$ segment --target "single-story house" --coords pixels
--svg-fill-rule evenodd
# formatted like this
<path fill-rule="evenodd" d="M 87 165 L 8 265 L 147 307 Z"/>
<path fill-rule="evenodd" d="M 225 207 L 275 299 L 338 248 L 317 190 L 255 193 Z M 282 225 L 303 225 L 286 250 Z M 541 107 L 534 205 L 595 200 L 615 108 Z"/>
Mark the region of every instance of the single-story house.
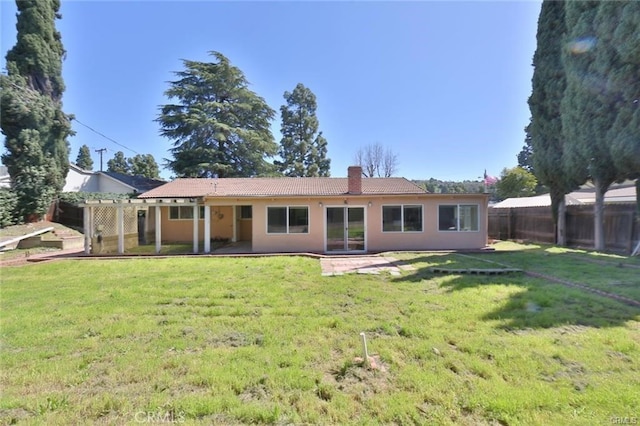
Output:
<path fill-rule="evenodd" d="M 347 178 L 309 177 L 240 178 L 189 178 L 177 179 L 142 194 L 136 200 L 85 202 L 85 224 L 93 224 L 91 208 L 145 209 L 147 241 L 155 241 L 156 251 L 160 251 L 162 242 L 193 242 L 194 252 L 211 252 L 211 240 L 227 240 L 231 242 L 245 242 L 253 253 L 278 252 L 356 253 L 402 250 L 479 249 L 487 245 L 487 194 L 432 194 L 405 178 L 363 178 L 361 167 L 349 167 Z M 119 213 L 119 238 L 118 251 L 123 253 L 125 246 L 125 213 Z M 85 231 L 88 252 L 92 230 L 90 226 Z"/>

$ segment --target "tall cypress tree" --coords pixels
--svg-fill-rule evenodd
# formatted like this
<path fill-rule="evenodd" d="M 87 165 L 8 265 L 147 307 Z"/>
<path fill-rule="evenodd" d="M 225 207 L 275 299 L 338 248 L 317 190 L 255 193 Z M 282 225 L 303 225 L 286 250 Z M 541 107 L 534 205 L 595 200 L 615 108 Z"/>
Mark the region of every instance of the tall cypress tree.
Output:
<path fill-rule="evenodd" d="M 611 142 L 611 153 L 616 166 L 626 179 L 636 179 L 637 218 L 640 222 L 640 47 L 640 2 L 634 1 L 626 2 L 609 2 L 601 5 L 599 15 L 602 20 L 602 32 L 606 37 L 610 37 L 610 43 L 617 53 L 620 64 L 611 80 L 612 86 L 616 88 L 618 95 L 616 104 L 617 116 L 607 135 Z M 610 15 L 612 19 L 602 19 Z"/>
<path fill-rule="evenodd" d="M 69 145 L 66 139 L 72 134 L 69 117 L 63 113 L 61 100 L 65 88 L 61 73 L 62 61 L 65 54 L 60 34 L 55 28 L 55 20 L 61 18 L 58 12 L 60 5 L 59 0 L 16 0 L 18 10 L 17 23 L 17 43 L 6 55 L 7 74 L 0 77 L 2 91 L 0 123 L 5 139 L 6 152 L 1 158 L 8 168 L 13 188 L 18 195 L 18 209 L 24 216 L 41 216 L 57 192 L 62 191 L 69 166 Z M 33 172 L 38 176 L 24 176 Z"/>
<path fill-rule="evenodd" d="M 567 86 L 561 106 L 563 132 L 567 139 L 566 150 L 566 162 L 572 175 L 584 181 L 590 177 L 594 185 L 596 194 L 594 209 L 594 245 L 596 250 L 605 250 L 604 224 L 604 195 L 611 184 L 621 176 L 615 166 L 612 158 L 608 133 L 616 117 L 616 106 L 619 93 L 611 83 L 611 79 L 620 65 L 616 57 L 616 53 L 604 31 L 603 23 L 616 18 L 605 15 L 598 16 L 600 6 L 608 2 L 590 1 L 568 1 L 565 8 L 568 32 L 567 43 L 568 48 L 563 51 L 563 60 L 567 81 Z"/>
<path fill-rule="evenodd" d="M 330 176 L 330 160 L 326 158 L 327 148 L 327 141 L 318 130 L 319 124 L 316 114 L 317 105 L 316 98 L 312 91 L 299 82 L 292 92 L 285 92 L 284 97 L 287 104 L 280 107 L 282 120 L 281 131 L 283 136 L 278 153 L 282 160 L 274 162 L 280 171 L 287 176 L 299 177 L 320 176 Z"/>
<path fill-rule="evenodd" d="M 560 106 L 566 86 L 566 78 L 562 62 L 563 38 L 566 32 L 564 1 L 545 0 L 542 4 L 538 22 L 537 35 L 537 46 L 533 60 L 534 71 L 532 79 L 532 93 L 528 101 L 531 113 L 531 122 L 526 131 L 531 145 L 534 173 L 540 183 L 549 187 L 553 220 L 557 227 L 557 244 L 565 245 L 564 218 L 564 196 L 582 182 L 577 181 L 564 167 L 565 140 L 563 136 Z"/>

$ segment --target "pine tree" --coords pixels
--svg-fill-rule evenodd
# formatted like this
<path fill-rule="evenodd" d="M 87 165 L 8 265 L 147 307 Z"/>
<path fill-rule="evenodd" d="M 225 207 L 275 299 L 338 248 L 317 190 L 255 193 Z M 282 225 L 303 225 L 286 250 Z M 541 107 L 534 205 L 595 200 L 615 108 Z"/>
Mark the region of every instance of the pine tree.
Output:
<path fill-rule="evenodd" d="M 281 173 L 287 176 L 299 177 L 330 176 L 330 160 L 326 158 L 327 150 L 327 141 L 318 130 L 319 124 L 316 114 L 317 105 L 316 98 L 312 91 L 299 82 L 292 92 L 285 91 L 284 96 L 287 103 L 280 108 L 282 121 L 281 132 L 283 136 L 278 153 L 282 160 L 274 162 Z"/>
<path fill-rule="evenodd" d="M 532 79 L 532 93 L 528 101 L 531 113 L 531 121 L 526 130 L 531 146 L 532 169 L 541 184 L 548 186 L 550 192 L 552 216 L 557 227 L 556 237 L 559 245 L 565 245 L 564 216 L 564 196 L 580 184 L 581 175 L 576 180 L 573 175 L 565 166 L 565 139 L 563 135 L 560 106 L 566 86 L 566 77 L 562 62 L 563 38 L 566 32 L 565 1 L 545 0 L 542 4 L 538 22 L 537 37 L 537 46 L 533 60 L 534 71 Z"/>
<path fill-rule="evenodd" d="M 130 174 L 134 176 L 141 176 L 153 179 L 159 178 L 159 167 L 154 158 L 151 154 L 146 154 L 144 155 L 138 154 L 133 157 L 128 159 L 127 160 Z"/>
<path fill-rule="evenodd" d="M 16 2 L 18 10 L 17 23 L 17 43 L 6 55 L 7 75 L 0 76 L 0 85 L 2 91 L 0 123 L 5 139 L 5 153 L 1 159 L 8 168 L 14 190 L 18 196 L 17 208 L 25 215 L 33 218 L 43 214 L 55 195 L 63 189 L 69 165 L 69 146 L 66 138 L 71 135 L 70 116 L 63 114 L 61 101 L 64 90 L 61 68 L 64 51 L 60 34 L 55 28 L 55 20 L 61 17 L 58 13 L 60 3 L 56 0 L 22 0 Z M 41 185 L 45 180 L 49 186 L 46 191 L 29 185 Z M 39 143 L 39 151 L 35 148 L 34 143 Z M 38 176 L 24 176 L 32 172 Z M 44 197 L 36 200 L 28 197 Z"/>
<path fill-rule="evenodd" d="M 168 98 L 177 102 L 162 106 L 160 114 L 156 121 L 160 123 L 162 135 L 173 141 L 172 158 L 166 165 L 175 172 L 178 177 L 245 177 L 270 174 L 274 166 L 265 160 L 275 155 L 278 148 L 269 127 L 275 113 L 264 100 L 248 88 L 248 82 L 240 69 L 232 65 L 225 56 L 217 52 L 211 52 L 214 62 L 200 62 L 184 60 L 185 71 L 176 72 L 178 80 L 170 82 L 170 88 L 164 93 Z"/>
<path fill-rule="evenodd" d="M 564 49 L 563 60 L 567 81 L 567 86 L 561 106 L 563 131 L 567 140 L 566 147 L 567 159 L 572 175 L 584 179 L 590 178 L 594 184 L 596 196 L 594 208 L 594 246 L 596 250 L 605 250 L 604 224 L 604 195 L 611 184 L 622 176 L 615 166 L 611 151 L 609 132 L 616 118 L 620 91 L 612 83 L 621 65 L 615 48 L 611 43 L 611 25 L 618 22 L 619 17 L 611 13 L 615 11 L 604 6 L 609 2 L 589 1 L 567 1 L 565 9 L 568 32 L 568 49 Z"/>
<path fill-rule="evenodd" d="M 130 168 L 129 164 L 122 151 L 117 151 L 114 155 L 113 159 L 109 160 L 107 163 L 107 172 L 113 172 L 125 174 L 130 174 Z"/>
<path fill-rule="evenodd" d="M 93 170 L 93 160 L 92 160 L 89 147 L 86 145 L 82 145 L 79 150 L 78 155 L 76 161 L 76 165 L 81 168 L 85 170 Z"/>

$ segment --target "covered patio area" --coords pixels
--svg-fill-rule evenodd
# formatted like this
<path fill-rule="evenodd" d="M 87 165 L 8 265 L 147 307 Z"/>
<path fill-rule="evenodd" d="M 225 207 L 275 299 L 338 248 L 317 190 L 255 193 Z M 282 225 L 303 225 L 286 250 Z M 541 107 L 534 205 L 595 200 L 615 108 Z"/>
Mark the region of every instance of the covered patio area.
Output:
<path fill-rule="evenodd" d="M 155 253 L 162 253 L 163 231 L 162 227 L 163 219 L 162 214 L 168 215 L 171 208 L 178 208 L 181 212 L 188 211 L 192 230 L 192 253 L 200 253 L 200 240 L 203 239 L 202 248 L 202 253 L 212 253 L 211 231 L 212 225 L 211 208 L 202 204 L 202 200 L 178 198 L 174 199 L 160 198 L 156 199 L 94 200 L 88 200 L 79 205 L 83 207 L 84 237 L 84 254 L 96 254 L 110 252 L 121 254 L 145 241 L 152 240 L 155 247 Z M 251 241 L 239 245 L 232 239 L 231 244 L 220 248 L 220 250 L 243 252 L 251 252 Z M 200 226 L 201 219 L 203 228 L 201 233 Z"/>

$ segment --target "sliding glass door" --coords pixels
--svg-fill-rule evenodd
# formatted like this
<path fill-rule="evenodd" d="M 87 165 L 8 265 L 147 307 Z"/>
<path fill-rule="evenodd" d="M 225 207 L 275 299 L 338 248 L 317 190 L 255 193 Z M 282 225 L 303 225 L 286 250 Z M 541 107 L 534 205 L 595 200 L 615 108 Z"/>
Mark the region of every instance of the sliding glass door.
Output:
<path fill-rule="evenodd" d="M 365 214 L 364 207 L 326 207 L 326 252 L 332 252 L 365 251 Z"/>

